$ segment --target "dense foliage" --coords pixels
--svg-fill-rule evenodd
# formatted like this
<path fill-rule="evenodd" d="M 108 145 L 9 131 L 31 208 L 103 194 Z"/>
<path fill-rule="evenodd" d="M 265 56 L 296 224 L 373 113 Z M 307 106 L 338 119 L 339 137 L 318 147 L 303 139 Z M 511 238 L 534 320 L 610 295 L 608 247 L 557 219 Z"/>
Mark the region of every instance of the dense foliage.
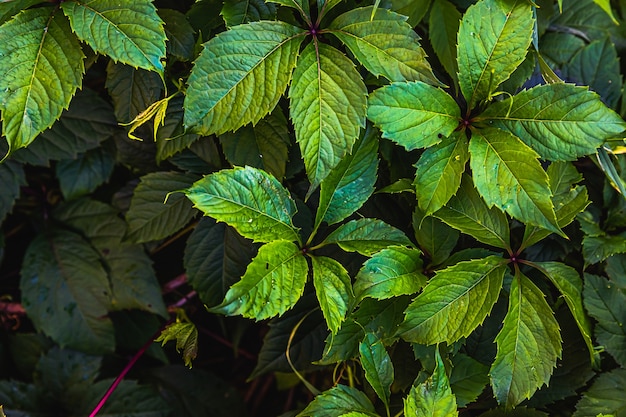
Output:
<path fill-rule="evenodd" d="M 269 415 L 331 417 L 496 415 L 624 415 L 626 402 L 626 216 L 625 104 L 619 55 L 626 50 L 626 4 L 613 8 L 607 0 L 476 0 L 274 0 L 154 0 L 9 0 L 0 2 L 0 101 L 3 138 L 0 142 L 0 318 L 0 403 L 8 416 L 220 416 Z"/>

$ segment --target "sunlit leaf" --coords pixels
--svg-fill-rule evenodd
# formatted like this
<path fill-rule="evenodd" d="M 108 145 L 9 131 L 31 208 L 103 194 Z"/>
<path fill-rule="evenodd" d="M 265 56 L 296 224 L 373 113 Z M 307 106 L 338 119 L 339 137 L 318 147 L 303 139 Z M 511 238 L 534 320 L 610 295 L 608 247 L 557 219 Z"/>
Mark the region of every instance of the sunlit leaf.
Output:
<path fill-rule="evenodd" d="M 313 271 L 313 280 L 318 300 L 328 327 L 333 335 L 335 334 L 345 319 L 351 301 L 353 297 L 350 276 L 343 266 L 332 258 L 320 256 L 312 256 L 311 259 Z"/>
<path fill-rule="evenodd" d="M 366 333 L 365 337 L 359 345 L 359 351 L 361 363 L 365 373 L 365 377 L 384 404 L 388 407 L 391 394 L 391 385 L 394 380 L 394 371 L 390 356 L 387 352 L 385 346 L 379 338 L 373 333 Z"/>
<path fill-rule="evenodd" d="M 317 396 L 302 412 L 297 415 L 299 417 L 339 417 L 350 412 L 360 412 L 368 416 L 377 417 L 378 415 L 370 401 L 364 393 L 355 388 L 340 384 Z"/>
<path fill-rule="evenodd" d="M 176 341 L 176 347 L 177 351 L 181 352 L 186 366 L 192 368 L 192 361 L 197 357 L 198 343 L 198 331 L 194 323 L 188 322 L 177 321 L 167 326 L 155 340 L 155 342 L 161 342 L 164 346 L 168 341 L 172 340 Z"/>

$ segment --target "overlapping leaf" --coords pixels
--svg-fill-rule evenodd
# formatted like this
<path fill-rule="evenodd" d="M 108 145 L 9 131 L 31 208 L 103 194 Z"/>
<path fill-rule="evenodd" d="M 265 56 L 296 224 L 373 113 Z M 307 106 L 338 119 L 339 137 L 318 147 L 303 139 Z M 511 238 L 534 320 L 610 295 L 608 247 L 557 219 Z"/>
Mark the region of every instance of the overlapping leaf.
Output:
<path fill-rule="evenodd" d="M 509 299 L 509 307 L 501 330 L 496 337 L 497 349 L 496 358 L 490 370 L 492 388 L 499 403 L 510 409 L 531 396 L 541 386 L 548 383 L 558 358 L 561 354 L 561 339 L 559 326 L 550 307 L 540 289 L 522 274 L 518 273 L 512 282 Z"/>
<path fill-rule="evenodd" d="M 405 320 L 401 325 L 398 332 L 405 340 L 425 344 L 431 344 L 443 342 L 452 343 L 463 337 L 467 337 L 472 331 L 482 323 L 497 300 L 502 286 L 506 265 L 500 257 L 490 256 L 486 258 L 462 262 L 438 272 L 428 283 L 422 292 L 409 306 L 405 312 Z"/>
<path fill-rule="evenodd" d="M 110 152 L 101 148 L 89 151 L 82 156 L 74 160 L 63 160 L 58 162 L 56 166 L 56 173 L 62 193 L 67 200 L 91 193 L 99 186 L 108 180 L 113 171 L 115 163 L 114 157 Z"/>
<path fill-rule="evenodd" d="M 442 90 L 418 81 L 405 83 L 395 83 L 381 88 L 370 94 L 367 113 L 368 117 L 383 133 L 383 137 L 390 139 L 410 150 L 428 147 L 437 143 L 445 136 L 449 136 L 458 126 L 460 118 L 460 110 L 454 99 Z"/>
<path fill-rule="evenodd" d="M 176 10 L 162 8 L 157 11 L 164 23 L 164 28 L 167 39 L 166 44 L 166 49 L 167 53 L 176 57 L 184 61 L 188 61 L 194 59 L 194 51 L 196 43 L 194 36 L 194 30 L 184 14 Z"/>
<path fill-rule="evenodd" d="M 531 40 L 534 22 L 530 3 L 522 0 L 483 0 L 469 7 L 462 20 L 459 28 L 457 53 L 458 59 L 460 87 L 470 109 L 483 100 L 488 99 L 501 83 L 507 79 L 524 59 Z"/>
<path fill-rule="evenodd" d="M 618 368 L 606 373 L 599 375 L 587 392 L 585 392 L 580 400 L 576 405 L 576 412 L 572 415 L 575 417 L 598 416 L 620 416 L 626 408 L 626 399 L 623 394 L 626 390 L 626 370 L 622 368 Z"/>
<path fill-rule="evenodd" d="M 349 305 L 353 297 L 350 276 L 343 266 L 338 262 L 331 258 L 325 257 L 317 257 L 313 256 L 311 259 L 313 271 L 313 281 L 320 306 L 328 327 L 333 335 L 340 328 L 348 311 Z"/>
<path fill-rule="evenodd" d="M 254 21 L 265 20 L 274 20 L 276 16 L 276 6 L 270 2 L 265 2 L 262 0 L 226 0 L 220 14 L 223 18 L 227 26 L 230 27 Z"/>
<path fill-rule="evenodd" d="M 2 112 L 2 131 L 9 144 L 9 154 L 18 149 L 28 146 L 38 134 L 50 127 L 61 115 L 62 111 L 67 108 L 77 88 L 81 86 L 84 70 L 83 53 L 78 41 L 74 35 L 66 18 L 57 10 L 44 7 L 24 11 L 0 27 L 0 71 L 3 75 L 0 79 L 0 108 Z"/>
<path fill-rule="evenodd" d="M 354 220 L 342 225 L 325 239 L 322 245 L 333 244 L 337 244 L 343 249 L 350 252 L 357 252 L 369 256 L 391 245 L 398 245 L 411 246 L 411 242 L 402 231 L 393 227 L 378 219 L 362 218 L 364 219 Z"/>
<path fill-rule="evenodd" d="M 361 363 L 365 373 L 365 378 L 388 409 L 391 393 L 391 386 L 394 381 L 394 369 L 389 355 L 382 341 L 373 333 L 368 332 L 363 340 L 359 345 L 359 351 Z"/>
<path fill-rule="evenodd" d="M 352 9 L 338 17 L 328 26 L 332 33 L 342 41 L 361 63 L 375 76 L 383 76 L 391 81 L 421 81 L 435 85 L 439 84 L 426 58 L 426 54 L 419 44 L 419 37 L 406 21 L 406 17 L 383 8 L 377 8 L 374 13 L 373 6 Z"/>
<path fill-rule="evenodd" d="M 456 353 L 452 358 L 452 368 L 449 380 L 452 391 L 454 393 L 458 407 L 464 407 L 468 404 L 476 400 L 483 391 L 485 387 L 489 382 L 488 372 L 489 367 L 469 356 L 461 353 Z"/>
<path fill-rule="evenodd" d="M 155 72 L 162 73 L 164 68 L 161 59 L 165 58 L 166 46 L 166 36 L 161 18 L 157 15 L 157 11 L 151 0 L 135 0 L 129 3 L 124 3 L 112 0 L 88 0 L 83 2 L 73 1 L 66 1 L 61 4 L 63 11 L 69 19 L 73 30 L 80 39 L 88 44 L 97 52 L 107 55 L 116 61 Z"/>
<path fill-rule="evenodd" d="M 425 216 L 417 207 L 412 217 L 412 219 L 415 237 L 420 247 L 431 259 L 432 265 L 437 265 L 444 261 L 450 254 L 456 245 L 460 233 L 433 216 Z"/>
<path fill-rule="evenodd" d="M 145 110 L 153 103 L 157 101 L 161 97 L 163 86 L 160 78 L 158 74 L 146 70 L 133 68 L 132 66 L 110 61 L 107 67 L 107 77 L 105 85 L 113 103 L 117 120 L 122 123 L 126 123 L 130 122 L 139 114 Z"/>
<path fill-rule="evenodd" d="M 310 191 L 314 190 L 319 184 L 352 148 L 365 122 L 367 90 L 353 63 L 342 53 L 330 45 L 310 43 L 304 50 L 298 61 L 289 92 L 291 101 L 290 114 L 304 161 L 306 170 L 311 186 Z"/>
<path fill-rule="evenodd" d="M 249 167 L 221 171 L 209 175 L 198 181 L 191 187 L 185 191 L 188 198 L 193 202 L 195 206 L 206 214 L 233 227 L 243 236 L 259 242 L 267 242 L 277 239 L 284 239 L 294 241 L 299 241 L 298 229 L 293 225 L 292 219 L 296 212 L 296 206 L 289 194 L 276 179 L 263 171 Z"/>
<path fill-rule="evenodd" d="M 456 57 L 457 55 L 457 36 L 461 15 L 456 6 L 448 0 L 434 0 L 429 15 L 429 28 L 428 32 L 430 41 L 434 51 L 442 65 L 453 80 L 458 90 L 458 65 Z"/>
<path fill-rule="evenodd" d="M 295 66 L 299 48 L 304 38 L 304 30 L 279 21 L 271 22 L 256 22 L 237 26 L 213 38 L 204 45 L 204 49 L 196 62 L 189 78 L 185 104 L 185 125 L 201 135 L 220 134 L 234 130 L 251 122 L 256 123 L 273 109 L 284 92 L 291 77 L 291 72 Z"/>
<path fill-rule="evenodd" d="M 292 307 L 302 295 L 308 272 L 307 262 L 299 248 L 294 243 L 283 240 L 276 240 L 261 247 L 257 255 L 249 265 L 242 279 L 231 287 L 226 294 L 224 301 L 219 305 L 210 309 L 211 312 L 220 313 L 228 315 L 241 315 L 245 317 L 261 320 L 283 314 Z"/>
<path fill-rule="evenodd" d="M 535 87 L 521 92 L 514 96 L 493 104 L 487 108 L 480 118 L 488 120 L 491 125 L 508 131 L 520 138 L 543 158 L 551 160 L 574 160 L 581 156 L 592 154 L 607 139 L 620 134 L 626 129 L 626 122 L 613 111 L 605 106 L 597 95 L 586 88 L 563 83 L 557 83 Z"/>
<path fill-rule="evenodd" d="M 339 417 L 351 412 L 359 412 L 372 417 L 377 417 L 378 415 L 370 401 L 364 393 L 355 388 L 340 384 L 317 396 L 297 417 Z"/>

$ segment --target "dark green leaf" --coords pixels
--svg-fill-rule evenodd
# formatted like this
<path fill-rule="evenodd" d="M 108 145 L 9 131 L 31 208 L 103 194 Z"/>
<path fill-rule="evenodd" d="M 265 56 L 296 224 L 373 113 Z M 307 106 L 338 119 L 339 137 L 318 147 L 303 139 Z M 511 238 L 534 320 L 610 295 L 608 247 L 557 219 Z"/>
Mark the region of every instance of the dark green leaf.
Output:
<path fill-rule="evenodd" d="M 452 369 L 449 380 L 452 391 L 456 398 L 458 407 L 464 407 L 468 404 L 475 401 L 489 382 L 489 378 L 488 374 L 489 368 L 485 365 L 470 357 L 464 354 L 456 354 L 452 359 Z"/>
<path fill-rule="evenodd" d="M 369 256 L 391 245 L 398 245 L 409 246 L 413 245 L 403 232 L 377 219 L 364 218 L 351 221 L 342 225 L 328 236 L 320 245 L 337 244 L 344 250 L 350 252 L 357 252 Z"/>
<path fill-rule="evenodd" d="M 106 149 L 101 148 L 88 151 L 83 155 L 74 160 L 62 160 L 57 163 L 56 168 L 56 175 L 59 180 L 61 191 L 67 200 L 79 197 L 90 193 L 104 183 L 107 182 L 113 171 L 115 163 L 113 155 Z"/>
<path fill-rule="evenodd" d="M 183 104 L 184 96 L 178 95 L 170 100 L 166 112 L 165 118 L 163 124 L 158 130 L 156 136 L 156 149 L 157 147 L 156 159 L 158 164 L 188 148 L 193 150 L 195 144 L 200 142 L 197 134 L 184 132 L 183 120 L 184 114 Z M 213 138 L 204 138 L 201 149 L 215 149 L 214 153 L 217 154 L 217 150 Z M 212 165 L 220 166 L 221 161 Z"/>
<path fill-rule="evenodd" d="M 457 46 L 457 34 L 461 18 L 461 14 L 455 5 L 447 0 L 434 0 L 429 16 L 429 29 L 428 33 L 431 44 L 439 60 L 457 87 L 458 81 Z"/>
<path fill-rule="evenodd" d="M 30 7 L 34 5 L 42 2 L 42 0 L 6 0 L 0 3 L 0 24 L 3 24 L 21 11 Z"/>
<path fill-rule="evenodd" d="M 98 415 L 105 417 L 167 417 L 171 414 L 172 410 L 169 405 L 159 394 L 157 390 L 147 385 L 139 385 L 136 381 L 126 380 L 122 380 L 100 411 Z M 86 415 L 94 410 L 96 406 L 104 394 L 113 382 L 113 378 L 107 378 L 99 381 L 92 385 L 79 406 L 74 409 L 81 415 Z"/>
<path fill-rule="evenodd" d="M 407 16 L 409 25 L 413 27 L 417 26 L 421 21 L 427 12 L 431 3 L 431 0 L 388 0 L 389 2 L 390 9 L 397 13 Z"/>
<path fill-rule="evenodd" d="M 415 192 L 415 188 L 412 183 L 412 180 L 408 178 L 402 178 L 391 184 L 380 189 L 376 191 L 376 194 L 386 193 L 391 194 L 396 194 L 404 192 L 408 192 L 413 193 Z"/>
<path fill-rule="evenodd" d="M 3 184 L 3 188 L 0 194 L 0 224 L 11 211 L 16 200 L 20 194 L 20 187 L 26 185 L 26 176 L 22 165 L 14 161 L 10 160 L 0 164 L 0 184 Z"/>
<path fill-rule="evenodd" d="M 311 256 L 313 272 L 313 281 L 320 306 L 328 327 L 333 335 L 336 334 L 341 325 L 344 320 L 353 297 L 350 276 L 343 266 L 332 258 Z"/>
<path fill-rule="evenodd" d="M 195 325 L 190 322 L 180 322 L 178 321 L 167 326 L 155 340 L 155 342 L 160 342 L 164 345 L 171 340 L 176 340 L 176 349 L 179 353 L 182 349 L 182 355 L 186 366 L 190 368 L 192 367 L 192 361 L 196 358 L 198 349 L 198 331 Z"/>
<path fill-rule="evenodd" d="M 365 394 L 355 388 L 340 384 L 317 396 L 302 412 L 298 414 L 298 417 L 339 417 L 350 412 L 360 412 L 368 416 L 377 417 L 378 415 L 375 411 L 373 406 Z"/>
<path fill-rule="evenodd" d="M 572 1 L 574 0 L 563 0 L 563 4 L 562 13 L 556 15 L 552 23 L 554 25 L 571 29 L 584 40 L 601 38 L 607 35 L 614 26 L 609 16 L 592 0 Z"/>
<path fill-rule="evenodd" d="M 609 416 L 622 417 L 626 408 L 626 399 L 623 394 L 626 390 L 626 369 L 615 369 L 610 372 L 601 374 L 594 382 L 588 391 L 584 393 L 581 399 L 576 406 L 576 412 L 572 415 L 575 417 L 584 417 Z"/>
<path fill-rule="evenodd" d="M 249 167 L 221 171 L 209 175 L 198 181 L 191 187 L 185 191 L 188 198 L 193 202 L 194 206 L 215 219 L 226 223 L 233 227 L 243 236 L 258 242 L 267 242 L 277 239 L 287 239 L 293 241 L 300 241 L 298 230 L 293 224 L 292 219 L 296 212 L 296 205 L 286 189 L 273 177 L 263 171 Z"/>
<path fill-rule="evenodd" d="M 622 254 L 617 254 L 607 258 L 605 266 L 605 271 L 609 278 L 614 283 L 619 287 L 626 290 L 626 255 Z"/>
<path fill-rule="evenodd" d="M 586 265 L 595 264 L 603 261 L 609 257 L 616 254 L 626 253 L 626 233 L 614 236 L 607 235 L 601 236 L 584 236 L 582 244 L 583 244 L 582 251 Z"/>
<path fill-rule="evenodd" d="M 359 345 L 360 361 L 365 373 L 365 377 L 383 403 L 388 407 L 391 394 L 391 385 L 394 380 L 394 371 L 390 356 L 387 352 L 385 346 L 379 338 L 374 333 L 366 333 L 365 337 Z"/>
<path fill-rule="evenodd" d="M 226 0 L 222 9 L 221 14 L 227 26 L 230 27 L 254 21 L 265 20 L 275 20 L 276 16 L 276 6 L 269 2 L 267 3 L 262 0 Z"/>
<path fill-rule="evenodd" d="M 405 312 L 405 319 L 397 332 L 407 341 L 425 344 L 431 344 L 443 342 L 452 343 L 458 340 L 462 337 L 466 337 L 483 322 L 497 300 L 502 286 L 506 265 L 502 258 L 495 256 L 490 256 L 486 258 L 462 262 L 437 272 L 435 276 L 431 278 L 422 292 L 408 307 Z"/>
<path fill-rule="evenodd" d="M 182 60 L 189 61 L 194 58 L 195 39 L 194 38 L 194 30 L 185 15 L 175 10 L 169 9 L 158 9 L 159 16 L 164 22 L 164 28 L 167 39 L 166 46 L 167 53 L 176 57 Z"/>
<path fill-rule="evenodd" d="M 425 217 L 419 208 L 416 208 L 413 217 L 413 226 L 415 233 L 415 237 L 419 246 L 431 259 L 432 265 L 438 265 L 448 258 L 456 245 L 459 237 L 459 232 L 432 216 Z"/>

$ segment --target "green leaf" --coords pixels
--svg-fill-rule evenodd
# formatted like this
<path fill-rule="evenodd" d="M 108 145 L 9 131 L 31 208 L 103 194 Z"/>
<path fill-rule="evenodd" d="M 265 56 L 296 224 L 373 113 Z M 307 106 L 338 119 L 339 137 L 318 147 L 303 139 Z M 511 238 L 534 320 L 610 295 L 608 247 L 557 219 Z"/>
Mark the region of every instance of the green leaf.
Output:
<path fill-rule="evenodd" d="M 499 403 L 510 409 L 531 396 L 541 386 L 548 383 L 558 358 L 561 354 L 561 339 L 559 326 L 541 290 L 521 273 L 517 273 L 511 284 L 508 312 L 503 322 L 503 327 L 496 337 L 497 349 L 496 358 L 490 370 L 492 388 L 495 396 Z"/>
<path fill-rule="evenodd" d="M 317 228 L 324 221 L 330 225 L 340 222 L 352 214 L 362 206 L 372 194 L 377 177 L 378 161 L 378 136 L 375 129 L 370 128 L 365 131 L 364 137 L 356 142 L 351 154 L 346 156 L 342 160 L 321 183 L 319 200 L 314 227 Z"/>
<path fill-rule="evenodd" d="M 169 404 L 159 393 L 156 389 L 148 385 L 140 385 L 134 380 L 122 380 L 113 392 L 99 412 L 100 416 L 141 417 L 168 417 L 173 411 Z M 87 415 L 94 410 L 104 394 L 114 381 L 113 377 L 101 380 L 90 386 L 88 391 L 82 400 L 80 405 L 76 406 L 77 412 L 81 415 Z"/>
<path fill-rule="evenodd" d="M 397 194 L 405 192 L 415 193 L 415 187 L 414 187 L 411 179 L 407 178 L 401 178 L 393 183 L 382 188 L 376 191 L 376 194 L 380 194 L 384 193 L 391 194 Z"/>
<path fill-rule="evenodd" d="M 621 288 L 626 290 L 626 255 L 622 254 L 618 254 L 607 258 L 605 265 L 605 271 L 611 281 Z"/>
<path fill-rule="evenodd" d="M 408 22 L 411 27 L 417 26 L 421 21 L 428 11 L 432 0 L 389 0 L 390 9 L 397 13 L 408 17 Z"/>
<path fill-rule="evenodd" d="M 383 299 L 404 295 L 409 295 L 418 292 L 426 283 L 427 279 L 422 272 L 422 262 L 419 250 L 398 246 L 391 246 L 373 255 L 363 266 L 357 275 L 354 285 L 354 291 L 358 300 L 367 297 Z"/>
<path fill-rule="evenodd" d="M 351 221 L 342 225 L 328 236 L 319 246 L 331 244 L 337 244 L 344 250 L 350 252 L 357 252 L 366 256 L 370 256 L 379 251 L 384 249 L 389 246 L 395 245 L 412 246 L 411 242 L 402 231 L 393 227 L 378 219 L 363 218 Z"/>
<path fill-rule="evenodd" d="M 187 224 L 197 213 L 182 193 L 172 193 L 172 191 L 181 190 L 191 185 L 198 177 L 192 174 L 186 174 L 175 172 L 156 172 L 142 176 L 141 181 L 135 190 L 126 217 L 129 226 L 128 238 L 135 243 L 146 242 L 161 239 L 171 235 Z"/>
<path fill-rule="evenodd" d="M 220 14 L 221 14 L 228 28 L 230 28 L 234 26 L 260 20 L 275 20 L 276 16 L 276 6 L 271 3 L 267 3 L 262 0 L 226 0 Z"/>
<path fill-rule="evenodd" d="M 390 356 L 387 352 L 385 346 L 379 338 L 373 333 L 368 332 L 363 340 L 359 345 L 359 350 L 361 365 L 365 373 L 365 377 L 378 396 L 383 402 L 386 408 L 388 408 L 391 394 L 391 386 L 394 380 L 394 371 Z"/>
<path fill-rule="evenodd" d="M 304 50 L 297 63 L 289 93 L 291 101 L 290 114 L 304 161 L 308 177 L 311 184 L 310 191 L 314 190 L 319 184 L 337 165 L 345 155 L 350 153 L 354 143 L 359 136 L 360 129 L 365 126 L 366 100 L 367 90 L 353 63 L 342 53 L 330 45 L 310 43 Z"/>
<path fill-rule="evenodd" d="M 611 5 L 609 0 L 594 0 L 594 3 L 598 5 L 611 19 L 612 21 L 615 25 L 619 25 L 619 22 L 615 17 L 613 13 Z"/>
<path fill-rule="evenodd" d="M 397 332 L 405 340 L 422 344 L 431 344 L 443 342 L 452 343 L 472 333 L 484 320 L 497 300 L 501 289 L 506 268 L 506 263 L 503 259 L 496 256 L 490 256 L 486 258 L 462 262 L 437 272 L 435 276 L 431 278 L 422 292 L 408 307 L 405 312 L 405 319 Z"/>
<path fill-rule="evenodd" d="M 26 176 L 22 165 L 12 160 L 8 160 L 0 164 L 0 184 L 3 184 L 3 189 L 1 194 L 0 192 L 0 224 L 4 221 L 5 217 L 11 212 L 16 199 L 20 196 L 20 187 L 26 185 Z"/>
<path fill-rule="evenodd" d="M 266 171 L 276 178 L 281 179 L 285 177 L 285 170 L 290 142 L 289 130 L 287 124 L 287 120 L 278 106 L 272 113 L 260 121 L 255 126 L 247 125 L 232 133 L 226 133 L 220 136 L 220 141 L 224 153 L 227 159 L 232 165 L 239 166 L 249 165 Z"/>
<path fill-rule="evenodd" d="M 505 1 L 501 0 L 483 0 L 468 8 L 459 26 L 457 55 L 459 70 L 459 81 L 460 87 L 470 109 L 474 108 L 479 102 L 490 98 L 502 82 L 507 80 L 524 59 L 531 41 L 534 21 L 530 3 L 522 0 Z"/>
<path fill-rule="evenodd" d="M 585 306 L 591 317 L 595 318 L 598 322 L 595 327 L 595 336 L 598 342 L 603 345 L 606 351 L 610 353 L 621 366 L 625 366 L 626 362 L 626 331 L 624 327 L 626 320 L 626 293 L 621 289 L 615 286 L 609 281 L 601 277 L 585 273 L 584 278 L 583 300 Z"/>
<path fill-rule="evenodd" d="M 102 148 L 87 151 L 85 154 L 74 160 L 62 160 L 57 163 L 56 168 L 56 175 L 59 181 L 61 191 L 66 199 L 73 199 L 90 193 L 108 180 L 112 173 L 115 165 L 114 157 L 110 152 Z"/>
<path fill-rule="evenodd" d="M 421 81 L 436 85 L 440 84 L 432 72 L 430 65 L 426 59 L 426 54 L 419 44 L 419 37 L 407 22 L 407 17 L 379 7 L 374 11 L 373 6 L 353 9 L 337 17 L 328 27 L 331 32 L 344 43 L 362 65 L 370 72 L 377 77 L 381 75 L 391 81 Z"/>
<path fill-rule="evenodd" d="M 176 340 L 176 349 L 179 353 L 182 349 L 183 358 L 186 366 L 190 368 L 192 367 L 192 361 L 196 358 L 198 347 L 198 331 L 195 325 L 190 322 L 183 322 L 177 321 L 167 326 L 155 340 L 155 342 L 162 342 L 163 347 L 169 340 Z"/>
<path fill-rule="evenodd" d="M 0 71 L 3 75 L 0 80 L 0 108 L 2 112 L 2 132 L 10 146 L 7 155 L 18 149 L 26 147 L 42 132 L 51 126 L 60 117 L 63 110 L 68 108 L 71 98 L 81 84 L 84 71 L 83 53 L 78 41 L 72 33 L 66 18 L 55 9 L 44 7 L 22 11 L 14 18 L 0 27 Z"/>
<path fill-rule="evenodd" d="M 435 213 L 435 216 L 451 226 L 465 233 L 470 235 L 479 241 L 499 248 L 510 249 L 510 234 L 508 221 L 505 214 L 501 211 L 493 207 L 489 208 L 485 203 L 478 193 L 468 175 L 464 175 L 461 186 L 455 196 L 454 195 L 447 205 Z"/>
<path fill-rule="evenodd" d="M 309 1 L 305 0 L 267 0 L 284 6 L 285 6 L 294 8 L 298 10 L 305 21 L 310 21 L 310 14 Z"/>
<path fill-rule="evenodd" d="M 70 21 L 72 29 L 78 38 L 85 42 L 97 52 L 106 55 L 119 62 L 162 74 L 164 69 L 161 59 L 165 59 L 166 47 L 166 36 L 161 19 L 158 15 L 156 9 L 151 0 L 136 0 L 128 4 L 112 0 L 88 0 L 83 2 L 69 1 L 61 3 L 63 11 Z"/>
<path fill-rule="evenodd" d="M 414 184 L 419 206 L 427 216 L 443 207 L 457 191 L 461 183 L 461 177 L 465 169 L 465 165 L 469 159 L 468 142 L 464 132 L 454 132 L 449 138 L 444 138 L 441 143 L 426 150 L 420 157 L 416 165 L 416 174 Z"/>
<path fill-rule="evenodd" d="M 447 137 L 457 128 L 460 118 L 460 110 L 454 99 L 441 89 L 429 85 L 418 81 L 419 82 L 395 83 L 378 89 L 370 94 L 368 105 L 368 118 L 383 132 L 383 136 L 403 146 L 408 150 L 429 147 L 441 141 L 441 137 Z"/>
<path fill-rule="evenodd" d="M 564 235 L 557 223 L 553 206 L 550 198 L 552 194 L 549 187 L 548 176 L 541 166 L 536 153 L 516 137 L 507 132 L 491 128 L 473 132 L 469 147 L 471 158 L 470 162 L 475 186 L 489 207 L 495 206 L 508 213 L 513 217 L 527 224 L 538 226 L 559 234 Z"/>
<path fill-rule="evenodd" d="M 320 306 L 327 324 L 332 334 L 336 334 L 342 323 L 345 319 L 350 303 L 353 298 L 350 276 L 343 266 L 332 258 L 311 256 L 313 272 L 313 281 Z"/>
<path fill-rule="evenodd" d="M 100 256 L 90 245 L 77 234 L 64 231 L 57 231 L 49 235 L 40 235 L 31 242 L 25 254 L 21 275 L 22 303 L 29 317 L 38 328 L 58 343 L 84 352 L 97 354 L 113 352 L 115 344 L 112 322 L 106 317 L 111 301 L 110 296 L 111 292 L 107 274 L 100 262 Z"/>
<path fill-rule="evenodd" d="M 588 391 L 584 393 L 582 397 L 576 406 L 576 411 L 573 415 L 574 417 L 601 416 L 622 416 L 623 412 L 626 408 L 626 399 L 623 394 L 626 390 L 626 369 L 621 368 L 600 374 Z"/>
<path fill-rule="evenodd" d="M 563 296 L 570 311 L 578 327 L 588 349 L 591 363 L 594 367 L 598 367 L 600 363 L 600 359 L 594 347 L 592 337 L 591 324 L 583 307 L 583 301 L 582 297 L 583 285 L 581 278 L 576 270 L 560 262 L 536 262 L 535 264 L 543 274 L 547 276 Z"/>
<path fill-rule="evenodd" d="M 171 157 L 187 149 L 192 149 L 194 144 L 198 142 L 199 136 L 192 133 L 185 133 L 183 125 L 184 110 L 182 106 L 184 98 L 182 95 L 178 95 L 172 98 L 168 104 L 163 124 L 158 130 L 156 136 L 156 160 L 158 164 Z M 209 139 L 203 143 L 205 149 L 215 148 L 214 141 Z M 155 73 L 146 73 L 150 75 Z M 216 155 L 218 150 L 215 150 Z"/>
<path fill-rule="evenodd" d="M 428 33 L 430 41 L 434 51 L 445 70 L 449 74 L 458 90 L 458 66 L 456 57 L 457 55 L 457 34 L 461 18 L 461 14 L 455 5 L 447 0 L 434 0 L 429 15 L 429 26 Z"/>
<path fill-rule="evenodd" d="M 405 416 L 425 417 L 453 417 L 458 416 L 456 398 L 452 392 L 443 361 L 439 353 L 439 349 L 435 349 L 435 368 L 433 374 L 424 382 L 416 386 L 412 387 L 407 397 L 404 401 L 404 412 Z"/>
<path fill-rule="evenodd" d="M 231 287 L 227 293 L 223 302 L 218 306 L 211 308 L 211 312 L 229 315 L 235 315 L 239 314 L 245 317 L 261 320 L 282 314 L 294 306 L 303 293 L 308 271 L 307 262 L 299 248 L 291 242 L 283 240 L 276 240 L 261 247 L 257 255 L 249 265 L 242 279 Z"/>
<path fill-rule="evenodd" d="M 34 5 L 42 2 L 42 0 L 6 0 L 0 3 L 0 25 L 3 24 L 21 11 L 26 9 Z"/>
<path fill-rule="evenodd" d="M 196 42 L 194 38 L 194 30 L 185 15 L 177 10 L 162 8 L 158 10 L 159 17 L 163 20 L 165 33 L 167 38 L 166 43 L 166 49 L 167 53 L 185 61 L 191 61 L 194 57 L 194 51 Z"/>
<path fill-rule="evenodd" d="M 377 417 L 378 415 L 370 401 L 365 394 L 355 388 L 339 384 L 332 388 L 317 396 L 297 417 L 339 417 L 350 412 L 360 412 L 368 416 Z"/>
<path fill-rule="evenodd" d="M 293 224 L 292 219 L 296 212 L 296 205 L 286 189 L 273 177 L 263 171 L 249 167 L 221 171 L 209 175 L 198 181 L 191 187 L 185 191 L 188 198 L 193 202 L 194 206 L 208 215 L 233 227 L 242 235 L 257 242 L 269 242 L 276 239 L 284 239 L 294 241 L 300 241 L 298 230 Z"/>
<path fill-rule="evenodd" d="M 432 216 L 425 217 L 419 208 L 416 208 L 412 218 L 413 227 L 415 232 L 415 237 L 421 250 L 430 257 L 432 265 L 439 265 L 449 257 L 457 242 L 459 237 L 459 232 Z"/>
<path fill-rule="evenodd" d="M 304 30 L 279 21 L 265 21 L 240 25 L 221 33 L 204 44 L 204 49 L 197 60 L 189 78 L 185 101 L 185 126 L 204 136 L 232 131 L 251 122 L 255 124 L 267 114 L 272 111 L 283 94 L 291 77 L 291 73 L 296 64 L 299 47 L 304 38 Z M 250 48 L 251 42 L 256 47 Z"/>
<path fill-rule="evenodd" d="M 609 257 L 616 254 L 626 253 L 626 233 L 615 236 L 606 235 L 600 236 L 584 236 L 582 243 L 582 251 L 585 262 L 586 265 L 595 264 L 603 261 Z"/>
<path fill-rule="evenodd" d="M 488 372 L 489 368 L 471 357 L 464 354 L 458 353 L 452 357 L 452 368 L 449 380 L 452 391 L 456 398 L 457 406 L 461 408 L 470 403 L 474 402 L 483 391 L 485 387 L 489 382 Z"/>
<path fill-rule="evenodd" d="M 521 139 L 545 159 L 554 160 L 574 160 L 581 156 L 592 154 L 605 140 L 620 134 L 626 129 L 626 124 L 621 117 L 603 104 L 597 95 L 586 88 L 563 83 L 556 83 L 537 87 L 523 91 L 513 97 L 491 104 L 479 118 L 487 120 L 491 125 L 510 132 Z"/>

